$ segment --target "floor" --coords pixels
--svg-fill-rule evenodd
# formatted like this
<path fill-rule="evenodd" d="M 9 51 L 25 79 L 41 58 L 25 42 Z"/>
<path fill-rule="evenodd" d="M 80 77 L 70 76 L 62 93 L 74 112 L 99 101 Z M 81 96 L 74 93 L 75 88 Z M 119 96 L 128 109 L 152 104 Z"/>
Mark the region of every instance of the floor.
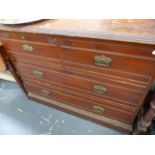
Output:
<path fill-rule="evenodd" d="M 20 89 L 16 83 L 0 80 L 0 135 L 38 135 L 42 134 L 57 135 L 116 135 L 125 134 L 102 126 L 101 126 L 91 122 L 60 111 L 48 107 L 29 100 L 27 98 Z"/>

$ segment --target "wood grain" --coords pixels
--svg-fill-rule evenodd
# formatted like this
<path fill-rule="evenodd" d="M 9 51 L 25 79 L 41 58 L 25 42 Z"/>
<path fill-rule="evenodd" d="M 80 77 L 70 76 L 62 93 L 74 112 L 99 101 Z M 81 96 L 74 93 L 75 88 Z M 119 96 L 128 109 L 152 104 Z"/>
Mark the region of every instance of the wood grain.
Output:
<path fill-rule="evenodd" d="M 0 25 L 0 39 L 4 46 L 3 56 L 16 80 L 25 93 L 32 99 L 42 102 L 47 105 L 56 107 L 68 112 L 72 113 L 103 125 L 104 124 L 111 127 L 131 131 L 137 116 L 150 89 L 155 78 L 155 57 L 152 52 L 155 50 L 155 20 L 69 20 L 64 20 L 44 20 L 30 25 L 8 26 Z M 109 63 L 107 64 L 102 65 L 97 62 L 96 57 L 100 59 L 102 56 L 102 63 Z M 62 102 L 55 106 L 56 101 Z M 107 60 L 103 60 L 103 56 Z M 100 95 L 98 92 L 97 92 L 99 88 Z"/>
<path fill-rule="evenodd" d="M 107 116 L 114 119 L 124 121 L 122 122 L 129 123 L 133 124 L 134 119 L 132 115 L 126 112 L 120 110 L 114 109 L 116 108 L 109 107 L 106 105 L 101 104 L 101 105 L 94 102 L 94 103 L 92 101 L 83 99 L 75 96 L 73 96 L 64 92 L 53 90 L 47 88 L 41 87 L 26 83 L 26 87 L 29 92 L 37 95 L 45 97 L 42 93 L 41 90 L 47 90 L 51 93 L 50 94 L 49 96 L 45 96 L 47 97 L 45 98 L 54 99 L 58 101 L 66 103 L 68 105 L 70 105 L 87 111 L 98 114 L 98 115 Z M 103 113 L 101 112 L 95 112 L 93 111 L 93 107 L 94 105 L 97 106 L 97 105 L 103 107 L 105 109 Z"/>
<path fill-rule="evenodd" d="M 33 77 L 33 70 L 35 70 L 43 73 L 43 75 L 42 79 L 48 81 L 53 82 L 69 87 L 81 90 L 82 91 L 83 89 L 86 93 L 90 93 L 95 96 L 102 97 L 100 98 L 104 97 L 108 99 L 113 99 L 121 101 L 121 100 L 130 104 L 137 104 L 143 92 L 144 91 L 137 91 L 133 89 L 129 88 L 126 88 L 120 85 L 114 85 L 110 84 L 111 82 L 110 80 L 109 83 L 104 82 L 102 83 L 97 81 L 93 81 L 89 79 L 80 78 L 80 77 L 73 75 L 69 75 L 62 72 L 58 72 L 49 70 L 39 67 L 27 65 L 20 63 L 19 65 L 19 63 L 15 65 L 17 69 L 21 75 L 28 75 L 31 77 Z M 99 95 L 93 92 L 93 86 L 96 86 L 94 85 L 106 87 L 107 88 L 107 92 L 104 94 L 103 95 Z"/>
<path fill-rule="evenodd" d="M 120 20 L 117 19 L 113 20 L 112 19 L 106 20 L 83 20 L 63 19 L 53 19 L 49 20 L 45 20 L 41 22 L 28 25 L 14 26 L 9 27 L 1 24 L 0 27 L 1 30 L 17 32 L 35 33 L 42 34 L 47 34 L 60 36 L 64 36 L 88 38 L 92 38 L 108 40 L 113 40 L 129 42 L 140 43 L 155 44 L 155 21 L 154 19 L 150 19 L 132 20 L 133 19 L 127 20 L 128 19 Z"/>

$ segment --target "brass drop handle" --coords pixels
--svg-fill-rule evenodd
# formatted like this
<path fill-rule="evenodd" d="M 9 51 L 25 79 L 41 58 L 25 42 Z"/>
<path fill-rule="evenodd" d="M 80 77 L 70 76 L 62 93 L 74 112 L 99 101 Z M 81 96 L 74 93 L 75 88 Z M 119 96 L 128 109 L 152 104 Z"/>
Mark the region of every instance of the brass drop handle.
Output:
<path fill-rule="evenodd" d="M 101 55 L 103 56 L 96 56 L 94 57 L 95 61 L 95 63 L 97 66 L 108 67 L 109 67 L 112 62 L 112 59 L 108 57 Z"/>
<path fill-rule="evenodd" d="M 41 90 L 42 95 L 48 97 L 50 94 L 50 92 L 46 90 Z"/>
<path fill-rule="evenodd" d="M 94 105 L 93 107 L 93 111 L 99 113 L 103 113 L 105 110 L 103 107 Z"/>
<path fill-rule="evenodd" d="M 33 47 L 27 44 L 24 44 L 22 47 L 23 50 L 27 52 L 32 52 L 33 51 Z"/>
<path fill-rule="evenodd" d="M 42 79 L 44 74 L 43 73 L 43 72 L 36 70 L 32 70 L 32 74 L 34 77 Z"/>
<path fill-rule="evenodd" d="M 108 89 L 102 86 L 95 85 L 94 87 L 93 85 L 93 92 L 94 92 L 98 94 L 102 94 L 101 95 L 106 93 Z"/>

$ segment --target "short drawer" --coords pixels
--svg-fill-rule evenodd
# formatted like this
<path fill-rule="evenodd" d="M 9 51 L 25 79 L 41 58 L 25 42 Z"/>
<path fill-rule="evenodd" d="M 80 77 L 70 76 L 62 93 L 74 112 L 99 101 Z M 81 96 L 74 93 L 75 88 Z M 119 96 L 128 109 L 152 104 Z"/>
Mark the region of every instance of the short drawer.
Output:
<path fill-rule="evenodd" d="M 102 104 L 102 105 L 96 103 L 89 100 L 84 100 L 86 99 L 81 98 L 68 94 L 64 92 L 58 91 L 52 89 L 52 90 L 48 88 L 37 86 L 29 83 L 25 83 L 27 90 L 32 93 L 41 96 L 48 98 L 57 100 L 66 104 L 79 108 L 93 113 L 104 116 L 118 120 L 119 120 L 126 123 L 133 123 L 134 119 L 134 116 L 131 114 L 127 112 L 124 112 L 118 109 L 112 108 L 114 107 L 109 107 L 105 105 Z"/>
<path fill-rule="evenodd" d="M 142 57 L 118 54 L 119 53 L 113 53 L 106 51 L 87 51 L 79 49 L 64 47 L 63 46 L 62 51 L 64 61 L 64 65 L 70 69 L 77 69 L 85 72 L 89 71 L 93 74 L 99 74 L 104 77 L 106 75 L 113 76 L 113 77 L 117 76 L 121 78 L 125 78 L 131 81 L 139 81 L 144 83 L 148 83 L 152 74 L 154 71 L 155 62 L 155 58 L 153 59 L 146 58 Z"/>
<path fill-rule="evenodd" d="M 15 57 L 19 55 L 17 54 L 21 54 L 25 55 L 33 57 L 31 56 L 35 56 L 37 60 L 37 56 L 39 58 L 46 59 L 50 60 L 49 59 L 59 60 L 60 58 L 59 52 L 57 46 L 50 45 L 48 44 L 36 43 L 20 41 L 2 41 L 5 48 L 10 54 L 11 52 L 11 55 Z"/>
<path fill-rule="evenodd" d="M 28 65 L 20 63 L 16 63 L 16 67 L 22 77 L 22 75 L 26 75 L 31 77 L 35 77 L 37 79 L 47 80 L 45 81 L 56 83 L 63 86 L 72 88 L 76 90 L 77 89 L 87 94 L 91 94 L 98 97 L 98 98 L 102 99 L 103 97 L 112 100 L 116 100 L 128 104 L 126 105 L 131 105 L 136 106 L 141 98 L 143 94 L 143 91 L 141 90 L 134 90 L 136 89 L 122 87 L 121 85 L 115 85 L 110 83 L 112 82 L 100 82 L 88 79 L 82 77 L 64 73 L 59 71 L 49 70 L 40 67 Z"/>

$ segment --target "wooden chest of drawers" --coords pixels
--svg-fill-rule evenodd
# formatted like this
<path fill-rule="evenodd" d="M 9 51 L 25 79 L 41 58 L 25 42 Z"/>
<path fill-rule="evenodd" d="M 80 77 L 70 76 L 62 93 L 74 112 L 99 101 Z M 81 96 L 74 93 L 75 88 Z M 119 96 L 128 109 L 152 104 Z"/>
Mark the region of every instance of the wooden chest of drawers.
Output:
<path fill-rule="evenodd" d="M 94 23 L 90 29 L 89 21 L 71 20 L 47 20 L 40 23 L 28 26 L 10 27 L 0 25 L 0 40 L 3 44 L 5 51 L 4 56 L 11 66 L 15 77 L 20 85 L 25 91 L 29 98 L 74 114 L 101 124 L 123 130 L 129 132 L 133 131 L 133 127 L 136 117 L 142 106 L 145 98 L 153 82 L 155 75 L 155 55 L 152 53 L 155 48 L 155 38 L 151 36 L 154 31 L 149 33 L 148 31 L 150 27 L 146 28 L 144 33 L 143 26 L 144 20 L 139 24 L 141 24 L 139 28 L 145 35 L 147 31 L 148 40 L 141 34 L 134 34 L 140 32 L 134 31 L 134 25 L 129 25 L 130 29 L 133 27 L 133 31 L 130 35 L 122 33 L 123 25 L 121 30 L 112 33 L 110 30 L 104 30 L 108 20 L 106 21 L 93 21 Z M 155 21 L 150 20 L 146 24 L 155 25 Z M 107 32 L 111 32 L 114 36 L 109 35 L 107 39 Z M 120 38 L 120 34 L 117 36 L 116 34 L 121 32 L 123 38 Z M 81 31 L 79 24 L 82 23 L 83 28 Z M 95 25 L 101 26 L 96 31 Z M 60 25 L 64 23 L 64 28 Z M 94 31 L 92 34 L 91 30 L 93 30 L 94 25 Z"/>

